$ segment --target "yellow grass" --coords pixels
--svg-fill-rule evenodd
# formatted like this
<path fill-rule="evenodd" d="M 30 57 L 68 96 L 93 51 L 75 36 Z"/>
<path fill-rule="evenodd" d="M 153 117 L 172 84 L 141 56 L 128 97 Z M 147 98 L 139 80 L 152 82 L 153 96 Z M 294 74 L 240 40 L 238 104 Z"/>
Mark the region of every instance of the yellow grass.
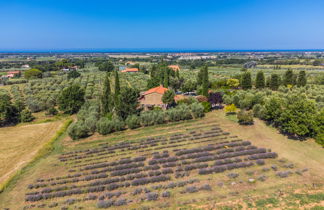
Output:
<path fill-rule="evenodd" d="M 17 126 L 0 128 L 0 184 L 2 183 L 18 170 L 27 164 L 36 154 L 40 150 L 44 144 L 50 140 L 55 134 L 57 130 L 61 127 L 63 121 L 57 121 L 48 123 L 25 125 Z"/>

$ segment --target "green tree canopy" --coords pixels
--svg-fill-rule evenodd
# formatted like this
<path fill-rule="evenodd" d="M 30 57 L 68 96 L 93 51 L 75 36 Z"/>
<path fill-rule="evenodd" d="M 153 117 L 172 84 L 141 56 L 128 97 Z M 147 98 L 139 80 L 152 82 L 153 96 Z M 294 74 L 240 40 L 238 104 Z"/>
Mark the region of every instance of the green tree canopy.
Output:
<path fill-rule="evenodd" d="M 24 76 L 26 79 L 33 79 L 42 78 L 42 71 L 41 71 L 38 69 L 30 69 L 25 71 Z"/>
<path fill-rule="evenodd" d="M 115 68 L 115 67 L 111 61 L 106 62 L 102 63 L 98 66 L 98 67 L 100 71 L 112 72 Z"/>
<path fill-rule="evenodd" d="M 82 75 L 80 73 L 75 70 L 70 71 L 68 73 L 68 77 L 67 75 L 68 79 L 80 77 Z"/>
<path fill-rule="evenodd" d="M 283 80 L 283 84 L 286 86 L 290 85 L 294 85 L 295 81 L 294 83 L 294 74 L 292 70 L 290 69 L 289 69 L 285 72 Z"/>
<path fill-rule="evenodd" d="M 256 82 L 255 86 L 258 90 L 259 89 L 265 88 L 265 77 L 263 71 L 259 71 L 256 76 Z"/>
<path fill-rule="evenodd" d="M 125 119 L 130 115 L 137 114 L 138 110 L 137 111 L 138 105 L 139 92 L 138 90 L 133 88 L 126 87 L 121 90 L 121 91 L 119 99 L 120 99 L 121 106 L 115 108 L 118 108 L 117 113 L 120 118 Z"/>
<path fill-rule="evenodd" d="M 288 97 L 286 105 L 281 114 L 278 120 L 280 124 L 280 128 L 282 131 L 292 135 L 303 136 L 314 136 L 316 125 L 315 119 L 316 111 L 315 105 L 313 101 L 308 100 L 304 97 L 299 95 L 293 95 Z"/>
<path fill-rule="evenodd" d="M 247 90 L 247 89 L 251 89 L 252 88 L 252 84 L 251 73 L 249 72 L 244 72 L 242 75 L 241 81 L 241 85 L 242 89 Z"/>
<path fill-rule="evenodd" d="M 298 87 L 301 87 L 306 85 L 307 83 L 306 73 L 303 69 L 303 71 L 300 71 L 298 75 L 297 84 Z"/>
<path fill-rule="evenodd" d="M 175 102 L 174 99 L 175 94 L 173 90 L 168 90 L 163 94 L 162 98 L 162 102 L 165 104 L 171 105 L 172 104 Z"/>
<path fill-rule="evenodd" d="M 11 103 L 11 99 L 9 95 L 0 93 L 0 127 L 3 126 L 7 125 L 16 124 L 18 121 L 18 116 L 19 114 L 17 108 Z"/>
<path fill-rule="evenodd" d="M 280 85 L 280 78 L 278 74 L 273 74 L 271 75 L 270 84 L 270 88 L 273 90 L 278 90 L 278 89 Z"/>
<path fill-rule="evenodd" d="M 84 98 L 85 93 L 83 89 L 78 85 L 75 85 L 75 84 L 63 89 L 60 94 L 58 98 L 58 101 L 59 109 L 68 114 L 72 114 L 76 113 L 80 109 L 84 102 L 85 101 Z"/>

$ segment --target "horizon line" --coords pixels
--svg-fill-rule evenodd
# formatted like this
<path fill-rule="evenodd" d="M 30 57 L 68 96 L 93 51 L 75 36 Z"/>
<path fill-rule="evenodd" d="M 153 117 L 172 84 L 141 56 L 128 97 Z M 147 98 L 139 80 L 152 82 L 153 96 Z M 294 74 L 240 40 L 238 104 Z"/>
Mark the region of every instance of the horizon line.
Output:
<path fill-rule="evenodd" d="M 14 53 L 71 53 L 203 53 L 224 52 L 323 52 L 324 49 L 207 49 L 201 48 L 203 49 L 193 48 L 69 48 L 65 49 L 61 48 L 55 49 L 0 49 L 1 54 L 9 53 L 7 54 Z"/>

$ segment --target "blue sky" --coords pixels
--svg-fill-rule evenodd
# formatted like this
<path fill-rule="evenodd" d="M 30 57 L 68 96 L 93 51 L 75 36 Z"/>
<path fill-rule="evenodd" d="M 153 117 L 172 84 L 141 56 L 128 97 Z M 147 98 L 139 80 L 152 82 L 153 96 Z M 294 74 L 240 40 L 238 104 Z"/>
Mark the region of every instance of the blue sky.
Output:
<path fill-rule="evenodd" d="M 0 0 L 0 50 L 24 50 L 82 49 L 144 48 L 194 49 L 324 49 L 324 0 L 208 0 L 194 1 L 188 0 L 184 1 L 170 0 L 126 0 L 122 1 L 98 0 L 87 1 L 80 0 Z"/>

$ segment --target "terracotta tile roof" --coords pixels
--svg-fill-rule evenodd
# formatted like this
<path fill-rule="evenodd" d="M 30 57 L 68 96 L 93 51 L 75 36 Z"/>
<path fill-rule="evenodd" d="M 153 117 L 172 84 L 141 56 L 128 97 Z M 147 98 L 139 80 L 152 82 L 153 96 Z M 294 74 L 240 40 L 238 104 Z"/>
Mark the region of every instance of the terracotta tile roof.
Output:
<path fill-rule="evenodd" d="M 149 94 L 154 93 L 164 94 L 168 89 L 169 88 L 164 88 L 163 86 L 160 86 L 153 88 L 146 91 L 143 95 L 145 95 Z"/>
<path fill-rule="evenodd" d="M 168 67 L 170 68 L 174 71 L 179 71 L 180 69 L 181 68 L 177 65 L 169 65 Z"/>
<path fill-rule="evenodd" d="M 123 72 L 137 72 L 140 70 L 137 68 L 125 68 L 127 69 L 120 71 Z"/>
<path fill-rule="evenodd" d="M 7 74 L 19 74 L 21 72 L 19 71 L 11 71 L 7 72 Z"/>

